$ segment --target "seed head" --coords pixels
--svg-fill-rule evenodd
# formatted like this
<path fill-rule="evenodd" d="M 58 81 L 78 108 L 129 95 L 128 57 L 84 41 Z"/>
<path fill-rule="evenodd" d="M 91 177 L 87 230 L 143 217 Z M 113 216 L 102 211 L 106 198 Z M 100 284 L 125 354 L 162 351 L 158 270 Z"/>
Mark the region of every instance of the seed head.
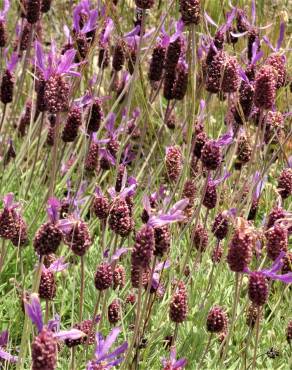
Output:
<path fill-rule="evenodd" d="M 14 82 L 14 78 L 11 72 L 8 69 L 4 71 L 2 78 L 0 89 L 0 99 L 3 104 L 8 104 L 12 102 L 13 98 Z"/>
<path fill-rule="evenodd" d="M 105 262 L 104 262 L 98 266 L 95 274 L 95 278 L 94 281 L 96 289 L 101 291 L 107 289 L 112 286 L 113 282 L 113 273 L 111 265 Z"/>
<path fill-rule="evenodd" d="M 88 117 L 88 121 L 87 130 L 89 133 L 96 132 L 99 130 L 101 122 L 103 118 L 103 111 L 101 106 L 100 99 L 96 98 L 98 99 L 95 99 L 91 106 L 89 107 L 87 117 Z"/>
<path fill-rule="evenodd" d="M 226 314 L 223 308 L 219 306 L 214 306 L 209 312 L 207 318 L 206 327 L 207 325 L 207 330 L 212 333 L 219 333 L 223 331 L 227 328 L 228 319 Z"/>
<path fill-rule="evenodd" d="M 246 323 L 250 328 L 254 328 L 255 325 L 257 320 L 258 315 L 260 315 L 259 311 L 258 310 L 256 305 L 252 304 L 251 303 L 248 307 L 246 317 Z M 259 320 L 261 318 L 260 316 Z"/>
<path fill-rule="evenodd" d="M 134 247 L 132 253 L 132 263 L 141 268 L 146 269 L 146 267 L 149 267 L 153 253 L 155 244 L 154 231 L 153 227 L 146 224 L 140 230 L 136 235 Z"/>
<path fill-rule="evenodd" d="M 292 252 L 287 252 L 282 261 L 283 261 L 283 265 L 281 271 L 282 274 L 286 274 L 292 272 Z"/>
<path fill-rule="evenodd" d="M 227 260 L 230 270 L 236 272 L 242 272 L 247 265 L 251 262 L 252 256 L 254 239 L 252 234 L 249 232 L 239 228 L 236 229 L 229 245 L 228 255 L 227 256 Z"/>
<path fill-rule="evenodd" d="M 43 270 L 41 274 L 41 276 L 39 288 L 39 297 L 43 299 L 49 300 L 53 300 L 55 298 L 56 294 L 56 283 L 55 279 L 54 274 L 52 271 L 48 270 Z"/>
<path fill-rule="evenodd" d="M 176 74 L 175 83 L 174 81 L 172 96 L 173 94 L 173 99 L 180 100 L 182 100 L 186 94 L 188 82 L 188 66 L 184 60 L 179 60 L 179 61 L 176 68 Z"/>
<path fill-rule="evenodd" d="M 241 134 L 238 140 L 238 145 L 236 154 L 237 158 L 237 160 L 241 166 L 248 163 L 250 161 L 251 157 L 252 149 L 248 140 L 245 134 Z"/>
<path fill-rule="evenodd" d="M 143 287 L 147 287 L 150 277 L 150 272 L 149 268 L 143 269 L 135 264 L 135 261 L 132 261 L 131 266 L 131 279 L 132 287 L 135 288 L 139 288 L 140 274 L 140 270 L 141 272 L 141 283 Z"/>
<path fill-rule="evenodd" d="M 193 24 L 198 25 L 201 19 L 201 7 L 200 0 L 180 0 L 179 5 L 180 3 L 180 7 L 179 9 L 181 13 L 183 22 L 186 24 Z"/>
<path fill-rule="evenodd" d="M 207 230 L 202 226 L 204 225 L 198 224 L 194 230 L 193 229 L 192 236 L 193 245 L 198 251 L 203 252 L 204 252 L 208 244 L 208 235 Z"/>
<path fill-rule="evenodd" d="M 153 0 L 135 0 L 135 3 L 138 8 L 143 9 L 150 9 L 154 6 L 154 2 L 156 1 Z"/>
<path fill-rule="evenodd" d="M 166 169 L 167 175 L 167 179 L 171 182 L 177 182 L 179 179 L 182 169 L 182 161 L 183 161 L 182 157 L 181 148 L 178 146 L 171 146 L 173 147 L 168 147 L 166 151 L 165 162 Z"/>
<path fill-rule="evenodd" d="M 212 254 L 211 258 L 213 263 L 219 263 L 221 260 L 223 253 L 223 249 L 220 243 L 217 243 L 217 244 L 214 248 L 212 252 Z"/>
<path fill-rule="evenodd" d="M 110 229 L 120 236 L 125 237 L 129 235 L 132 230 L 134 226 L 134 223 L 131 215 L 131 211 L 125 199 L 121 198 L 116 198 L 112 204 L 109 215 L 109 225 Z"/>
<path fill-rule="evenodd" d="M 154 255 L 162 257 L 164 255 L 168 252 L 170 247 L 171 237 L 169 225 L 163 225 L 165 226 L 157 227 L 154 229 L 155 241 L 155 246 Z"/>
<path fill-rule="evenodd" d="M 114 48 L 113 54 L 112 65 L 113 69 L 117 72 L 121 71 L 125 62 L 125 50 L 124 52 L 125 47 L 124 43 L 121 39 L 120 41 L 118 41 Z"/>
<path fill-rule="evenodd" d="M 269 229 L 274 226 L 275 222 L 280 219 L 285 218 L 285 212 L 283 208 L 279 206 L 275 206 L 277 207 L 273 208 L 268 216 L 268 218 L 266 228 Z"/>
<path fill-rule="evenodd" d="M 37 23 L 40 18 L 41 4 L 41 0 L 26 0 L 26 17 L 27 21 L 31 24 L 33 24 Z"/>
<path fill-rule="evenodd" d="M 212 62 L 208 65 L 207 71 L 206 86 L 206 90 L 211 93 L 217 93 L 220 91 L 222 78 L 222 73 L 224 69 L 225 59 L 226 59 L 226 55 L 224 51 L 219 51 L 213 58 Z"/>
<path fill-rule="evenodd" d="M 208 170 L 216 170 L 220 165 L 222 161 L 222 156 L 220 146 L 217 145 L 216 141 L 212 140 L 208 140 L 205 144 L 201 152 L 201 160 L 204 167 Z"/>
<path fill-rule="evenodd" d="M 253 43 L 259 39 L 259 32 L 257 28 L 253 27 L 248 27 L 248 35 L 247 33 L 248 39 L 247 48 L 248 60 L 251 61 L 253 56 Z M 260 48 L 260 44 L 258 44 L 258 52 Z"/>
<path fill-rule="evenodd" d="M 163 72 L 164 62 L 166 53 L 166 49 L 160 44 L 159 44 L 153 49 L 152 56 L 149 68 L 148 77 L 151 82 L 157 82 L 161 80 Z"/>
<path fill-rule="evenodd" d="M 16 214 L 16 216 L 14 220 L 14 224 L 13 233 L 10 239 L 13 245 L 16 247 L 26 246 L 28 244 L 28 240 L 27 225 L 24 219 L 23 218 L 20 214 Z"/>
<path fill-rule="evenodd" d="M 205 195 L 202 204 L 208 209 L 212 209 L 216 207 L 217 201 L 217 191 L 215 183 L 213 181 L 209 181 L 207 185 Z"/>
<path fill-rule="evenodd" d="M 45 95 L 44 97 L 47 103 L 47 106 L 50 113 L 66 112 L 69 108 L 69 85 L 60 75 L 56 74 L 52 75 L 46 83 L 45 90 Z"/>
<path fill-rule="evenodd" d="M 86 171 L 93 172 L 93 171 L 98 172 L 99 170 L 99 146 L 97 143 L 93 142 L 92 142 L 90 146 L 90 148 L 87 154 L 85 162 L 85 167 Z"/>
<path fill-rule="evenodd" d="M 170 320 L 176 323 L 182 323 L 186 319 L 188 307 L 187 298 L 187 293 L 185 285 L 182 281 L 178 281 L 177 288 L 172 297 L 170 304 L 170 308 L 169 312 Z"/>
<path fill-rule="evenodd" d="M 227 235 L 229 227 L 229 224 L 227 216 L 223 213 L 218 213 L 216 217 L 215 218 L 212 228 L 212 232 L 217 239 L 219 240 L 223 240 Z"/>
<path fill-rule="evenodd" d="M 92 242 L 89 229 L 87 223 L 81 220 L 77 220 L 74 224 L 70 231 L 70 232 L 65 235 L 65 242 L 70 248 L 74 254 L 81 257 L 81 256 L 86 255 L 85 254 L 89 248 L 91 246 Z"/>
<path fill-rule="evenodd" d="M 286 252 L 288 247 L 288 233 L 287 229 L 279 224 L 275 224 L 273 227 L 266 231 L 265 236 L 266 236 L 267 244 L 267 254 L 270 259 L 275 260 L 276 260 L 282 250 Z"/>
<path fill-rule="evenodd" d="M 255 84 L 254 99 L 254 103 L 258 108 L 271 110 L 275 103 L 276 85 L 275 70 L 272 66 L 264 65 L 259 70 L 256 75 Z"/>
<path fill-rule="evenodd" d="M 82 124 L 82 114 L 80 108 L 76 106 L 74 106 L 70 108 L 64 128 L 62 134 L 62 140 L 65 142 L 74 142 L 77 137 L 79 128 Z"/>
<path fill-rule="evenodd" d="M 57 365 L 57 342 L 53 335 L 53 332 L 44 327 L 40 333 L 35 338 L 32 344 L 32 370 L 54 370 Z"/>
<path fill-rule="evenodd" d="M 237 91 L 240 83 L 239 69 L 239 65 L 237 59 L 228 55 L 226 55 L 223 68 L 222 75 L 221 89 L 223 93 L 233 93 Z"/>
<path fill-rule="evenodd" d="M 32 110 L 32 102 L 29 100 L 28 100 L 25 105 L 25 109 L 20 119 L 18 130 L 21 137 L 25 136 L 26 132 L 26 127 L 30 125 L 31 116 Z"/>
<path fill-rule="evenodd" d="M 111 324 L 115 324 L 119 322 L 121 318 L 121 306 L 118 300 L 116 298 L 108 307 L 108 319 L 110 323 Z"/>
<path fill-rule="evenodd" d="M 126 279 L 126 275 L 125 268 L 121 265 L 116 265 L 116 266 L 113 273 L 113 288 L 114 290 L 118 289 L 122 289 L 125 285 Z"/>
<path fill-rule="evenodd" d="M 249 276 L 248 290 L 248 294 L 249 298 L 253 304 L 257 306 L 261 306 L 265 304 L 267 302 L 269 293 L 268 290 L 268 286 L 266 277 L 260 272 L 252 272 Z"/>
<path fill-rule="evenodd" d="M 201 158 L 201 153 L 204 146 L 208 140 L 208 138 L 207 134 L 203 131 L 196 134 L 194 139 L 193 140 L 193 153 L 195 157 L 200 158 Z"/>
<path fill-rule="evenodd" d="M 268 57 L 265 63 L 266 64 L 271 66 L 275 69 L 277 73 L 276 84 L 276 88 L 278 89 L 284 86 L 285 86 L 286 81 L 287 77 L 286 63 L 285 58 L 284 56 L 278 53 L 274 53 Z"/>
<path fill-rule="evenodd" d="M 62 240 L 63 236 L 61 231 L 55 223 L 48 222 L 40 226 L 40 227 L 36 233 L 33 242 L 34 248 L 37 253 L 41 256 L 50 254 L 56 252 Z"/>
<path fill-rule="evenodd" d="M 292 195 L 292 168 L 285 168 L 281 173 L 278 179 L 278 190 L 283 200 L 284 199 L 285 199 Z"/>
<path fill-rule="evenodd" d="M 96 217 L 97 217 L 101 220 L 105 220 L 108 216 L 109 212 L 109 201 L 107 197 L 103 195 L 97 195 L 97 193 L 94 197 L 92 205 L 93 212 L 95 213 Z"/>
<path fill-rule="evenodd" d="M 0 20 L 0 48 L 5 48 L 7 41 L 7 31 L 6 22 L 4 20 Z"/>

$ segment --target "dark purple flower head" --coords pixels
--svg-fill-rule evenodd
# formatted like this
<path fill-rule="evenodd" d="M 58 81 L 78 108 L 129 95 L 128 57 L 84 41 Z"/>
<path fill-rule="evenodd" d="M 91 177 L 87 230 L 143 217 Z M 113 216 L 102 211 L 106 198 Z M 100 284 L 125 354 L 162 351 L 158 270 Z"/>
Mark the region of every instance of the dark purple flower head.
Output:
<path fill-rule="evenodd" d="M 49 80 L 51 76 L 58 75 L 62 76 L 63 75 L 80 76 L 80 73 L 75 71 L 75 69 L 79 64 L 74 62 L 75 56 L 77 51 L 73 49 L 68 50 L 62 55 L 58 55 L 56 50 L 56 46 L 55 42 L 51 42 L 51 48 L 50 52 L 46 55 L 44 54 L 42 46 L 37 40 L 35 43 L 35 49 L 36 65 L 43 75 L 45 80 Z"/>
<path fill-rule="evenodd" d="M 30 295 L 30 303 L 27 301 L 24 302 L 25 311 L 31 320 L 33 324 L 37 327 L 39 334 L 43 330 L 44 326 L 40 301 L 38 296 L 35 292 Z M 86 335 L 78 329 L 72 329 L 68 331 L 62 331 L 54 332 L 54 337 L 59 340 L 73 339 L 77 339 Z M 52 322 L 48 325 L 48 329 L 56 329 L 56 321 Z M 60 325 L 58 323 L 57 327 Z"/>
<path fill-rule="evenodd" d="M 108 188 L 108 192 L 113 200 L 114 198 L 118 197 L 124 199 L 129 196 L 133 196 L 135 193 L 138 185 L 136 179 L 133 177 L 128 177 L 127 171 L 125 167 L 121 184 L 121 189 L 119 193 L 117 193 L 114 187 Z"/>
<path fill-rule="evenodd" d="M 167 370 L 182 369 L 187 365 L 187 360 L 183 358 L 178 360 L 176 358 L 176 351 L 175 347 L 171 347 L 170 354 L 170 358 L 168 359 L 163 358 L 161 361 L 162 361 L 163 370 Z"/>
<path fill-rule="evenodd" d="M 122 362 L 124 358 L 123 354 L 128 349 L 128 343 L 124 342 L 112 352 L 110 352 L 110 349 L 116 340 L 121 330 L 120 328 L 114 328 L 105 339 L 103 337 L 101 333 L 96 333 L 96 340 L 95 359 L 91 361 L 87 364 L 87 370 L 95 370 L 100 365 L 104 366 L 107 370 L 108 369 L 112 368 Z"/>

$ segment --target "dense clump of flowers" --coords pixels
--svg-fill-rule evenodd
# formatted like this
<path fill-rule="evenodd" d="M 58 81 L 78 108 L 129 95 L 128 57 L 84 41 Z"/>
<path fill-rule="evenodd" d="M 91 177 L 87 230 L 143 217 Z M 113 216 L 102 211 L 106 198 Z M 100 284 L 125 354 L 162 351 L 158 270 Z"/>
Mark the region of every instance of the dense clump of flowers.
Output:
<path fill-rule="evenodd" d="M 263 109 L 270 109 L 274 106 L 276 91 L 276 84 L 275 71 L 273 67 L 268 65 L 264 65 L 256 74 L 255 82 L 254 99 L 254 103 L 258 108 Z"/>
<path fill-rule="evenodd" d="M 187 293 L 185 285 L 181 280 L 180 282 L 178 282 L 176 290 L 173 295 L 170 303 L 170 307 L 169 312 L 170 320 L 176 323 L 182 323 L 186 319 L 188 307 L 187 298 Z"/>
<path fill-rule="evenodd" d="M 249 276 L 248 290 L 248 294 L 249 298 L 254 305 L 259 306 L 260 306 L 264 305 L 267 301 L 269 293 L 268 288 L 268 284 L 265 275 L 260 272 L 252 272 Z"/>
<path fill-rule="evenodd" d="M 227 326 L 228 319 L 226 314 L 222 307 L 218 306 L 214 306 L 209 312 L 207 318 L 206 327 L 207 325 L 207 330 L 212 333 L 219 333 L 223 331 Z"/>
<path fill-rule="evenodd" d="M 173 146 L 166 149 L 165 163 L 167 175 L 168 180 L 171 182 L 177 182 L 180 176 L 182 169 L 182 155 L 181 150 L 179 146 Z"/>
<path fill-rule="evenodd" d="M 199 24 L 201 17 L 201 7 L 200 0 L 180 0 L 180 7 L 179 9 L 182 16 L 182 19 L 185 24 Z"/>

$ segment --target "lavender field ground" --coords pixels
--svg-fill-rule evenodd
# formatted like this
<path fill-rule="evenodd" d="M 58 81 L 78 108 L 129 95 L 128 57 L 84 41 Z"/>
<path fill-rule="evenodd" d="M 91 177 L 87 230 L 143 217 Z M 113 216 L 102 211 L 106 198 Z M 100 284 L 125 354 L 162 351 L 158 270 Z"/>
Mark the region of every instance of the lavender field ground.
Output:
<path fill-rule="evenodd" d="M 0 369 L 65 370 L 219 370 L 292 369 L 292 72 L 291 67 L 292 35 L 291 0 L 250 0 L 0 0 Z"/>

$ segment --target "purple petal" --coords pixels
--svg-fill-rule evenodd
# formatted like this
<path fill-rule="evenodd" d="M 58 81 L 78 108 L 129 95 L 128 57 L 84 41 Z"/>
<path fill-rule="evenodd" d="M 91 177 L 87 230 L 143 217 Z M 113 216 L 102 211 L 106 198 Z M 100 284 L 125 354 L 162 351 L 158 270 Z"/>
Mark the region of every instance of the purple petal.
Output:
<path fill-rule="evenodd" d="M 262 270 L 262 272 L 266 273 L 270 273 L 274 274 L 278 272 L 282 268 L 283 264 L 284 264 L 283 259 L 284 258 L 286 253 L 283 251 L 282 250 L 277 258 L 274 262 L 271 268 L 267 270 Z"/>
<path fill-rule="evenodd" d="M 112 112 L 110 114 L 109 112 L 108 118 L 106 122 L 105 127 L 109 134 L 113 133 L 115 121 L 116 119 L 116 114 Z"/>
<path fill-rule="evenodd" d="M 178 211 L 182 211 L 187 207 L 189 203 L 189 199 L 187 198 L 185 198 L 177 202 L 170 208 L 169 213 L 170 215 L 174 214 Z"/>
<path fill-rule="evenodd" d="M 110 18 L 108 18 L 106 23 L 105 32 L 102 34 L 101 38 L 101 42 L 103 46 L 106 46 L 107 42 L 108 44 L 109 37 L 112 32 L 114 28 L 114 23 L 112 19 Z"/>
<path fill-rule="evenodd" d="M 19 59 L 18 53 L 17 52 L 13 52 L 9 61 L 7 65 L 7 69 L 12 73 L 15 69 L 18 61 Z"/>
<path fill-rule="evenodd" d="M 209 23 L 217 28 L 218 26 L 213 19 L 209 16 L 207 12 L 205 10 L 204 15 L 204 16 L 208 23 Z"/>
<path fill-rule="evenodd" d="M 268 37 L 266 36 L 264 36 L 263 39 L 266 44 L 274 51 L 276 51 L 276 50 L 271 43 Z"/>
<path fill-rule="evenodd" d="M 4 332 L 3 330 L 0 334 L 0 347 L 6 346 L 8 342 L 8 332 L 6 329 Z"/>
<path fill-rule="evenodd" d="M 92 10 L 90 13 L 89 19 L 86 23 L 82 29 L 82 33 L 86 33 L 91 31 L 95 29 L 97 25 L 96 22 L 97 24 L 98 13 L 99 13 L 97 8 L 96 10 Z"/>
<path fill-rule="evenodd" d="M 30 296 L 30 303 L 26 302 L 24 302 L 25 310 L 26 313 L 30 318 L 33 324 L 37 326 L 39 332 L 42 330 L 43 326 L 42 312 L 39 298 L 37 294 L 33 292 Z"/>
<path fill-rule="evenodd" d="M 14 195 L 13 193 L 9 193 L 7 194 L 3 197 L 3 199 L 4 207 L 8 209 L 12 208 L 13 206 Z"/>
<path fill-rule="evenodd" d="M 116 357 L 123 353 L 127 350 L 128 346 L 128 344 L 129 343 L 125 342 L 123 344 L 118 347 L 112 352 L 109 355 L 108 353 L 107 359 L 111 359 Z"/>
<path fill-rule="evenodd" d="M 233 141 L 233 132 L 232 127 L 228 132 L 224 134 L 216 141 L 217 145 L 221 146 L 225 146 L 231 144 Z"/>
<path fill-rule="evenodd" d="M 59 331 L 59 332 L 54 334 L 54 337 L 59 340 L 63 340 L 70 339 L 75 340 L 83 337 L 87 335 L 83 332 L 77 329 L 70 329 L 72 330 L 64 331 Z"/>
<path fill-rule="evenodd" d="M 271 273 L 265 272 L 264 275 L 272 279 L 273 280 L 278 280 L 283 282 L 287 284 L 288 284 L 292 283 L 292 274 L 291 272 L 283 275 L 278 275 Z"/>
<path fill-rule="evenodd" d="M 48 216 L 50 220 L 52 223 L 56 223 L 58 221 L 59 217 L 59 211 L 61 206 L 59 200 L 56 198 L 53 197 L 49 199 L 47 203 L 47 210 Z"/>
<path fill-rule="evenodd" d="M 100 187 L 98 186 L 96 186 L 95 189 L 95 194 L 100 197 L 104 196 L 103 195 L 103 193 Z"/>
<path fill-rule="evenodd" d="M 227 179 L 231 176 L 231 173 L 225 170 L 225 172 L 223 176 L 222 177 L 215 180 L 212 182 L 216 185 L 214 186 L 218 186 L 221 183 Z"/>
<path fill-rule="evenodd" d="M 60 316 L 57 314 L 55 314 L 55 318 L 51 320 L 49 320 L 47 326 L 50 331 L 55 332 L 59 332 L 60 328 Z"/>
<path fill-rule="evenodd" d="M 101 148 L 100 151 L 100 157 L 103 158 L 105 158 L 113 167 L 116 163 L 116 160 L 115 159 L 107 149 Z"/>
<path fill-rule="evenodd" d="M 280 24 L 280 30 L 279 37 L 277 41 L 277 45 L 276 50 L 279 50 L 280 49 L 284 38 L 285 32 L 285 24 L 286 23 L 282 22 Z"/>
<path fill-rule="evenodd" d="M 58 226 L 62 232 L 64 232 L 66 234 L 70 233 L 71 230 L 75 223 L 75 220 L 71 219 L 63 219 L 58 221 Z"/>
<path fill-rule="evenodd" d="M 252 21 L 252 25 L 254 25 L 256 20 L 256 7 L 255 0 L 252 0 L 251 9 Z"/>
<path fill-rule="evenodd" d="M 64 257 L 62 257 L 58 259 L 51 264 L 48 269 L 53 272 L 60 272 L 65 270 L 69 267 L 69 263 L 64 263 Z"/>
<path fill-rule="evenodd" d="M 123 36 L 125 38 L 130 38 L 134 36 L 136 36 L 140 33 L 140 29 L 141 29 L 140 25 L 138 25 L 128 33 Z"/>
<path fill-rule="evenodd" d="M 61 60 L 58 66 L 57 71 L 57 72 L 61 74 L 69 72 L 72 67 L 73 67 L 73 63 L 75 58 L 76 52 L 76 50 L 72 49 L 65 51 L 64 55 L 61 56 Z"/>
<path fill-rule="evenodd" d="M 43 51 L 42 46 L 38 41 L 35 41 L 35 46 L 36 58 L 36 62 L 39 69 L 44 73 L 45 73 L 45 68 L 46 70 L 44 63 L 45 59 Z"/>
<path fill-rule="evenodd" d="M 292 157 L 291 155 L 288 159 L 288 167 L 291 168 L 292 168 Z"/>
<path fill-rule="evenodd" d="M 241 66 L 238 70 L 239 72 L 239 74 L 244 81 L 249 84 L 249 82 L 250 82 L 243 69 L 242 68 Z"/>
<path fill-rule="evenodd" d="M 79 14 L 81 10 L 80 5 L 78 7 L 77 5 L 73 11 L 73 22 L 74 30 L 77 32 L 81 31 L 80 30 L 79 21 L 80 23 L 80 16 Z"/>
<path fill-rule="evenodd" d="M 171 347 L 170 356 L 171 364 L 173 365 L 176 360 L 176 349 L 173 345 L 173 347 Z"/>
<path fill-rule="evenodd" d="M 4 5 L 2 13 L 4 16 L 6 15 L 9 9 L 10 5 L 10 1 L 8 0 L 4 0 Z"/>
<path fill-rule="evenodd" d="M 262 50 L 257 53 L 255 55 L 252 59 L 252 64 L 256 64 L 263 56 L 264 54 Z"/>
<path fill-rule="evenodd" d="M 184 367 L 186 366 L 187 362 L 187 360 L 183 358 L 177 361 L 173 364 L 173 369 L 185 368 Z"/>
<path fill-rule="evenodd" d="M 98 358 L 99 358 L 100 354 L 101 354 L 104 342 L 104 341 L 103 337 L 101 333 L 97 332 L 96 335 L 96 342 L 95 357 Z"/>
<path fill-rule="evenodd" d="M 14 356 L 5 351 L 1 348 L 0 349 L 0 358 L 6 361 L 13 363 L 17 363 L 18 361 L 18 357 L 16 356 Z"/>
<path fill-rule="evenodd" d="M 115 198 L 117 194 L 114 187 L 110 187 L 108 190 L 108 192 L 111 198 L 114 199 Z"/>
<path fill-rule="evenodd" d="M 121 248 L 117 249 L 115 253 L 112 255 L 111 260 L 111 261 L 115 261 L 119 259 L 122 255 L 128 252 L 128 249 L 126 248 Z"/>
<path fill-rule="evenodd" d="M 122 329 L 118 328 L 114 328 L 107 337 L 104 342 L 102 346 L 102 348 L 97 359 L 99 361 L 100 361 L 106 357 L 110 348 L 113 344 L 117 338 Z"/>
<path fill-rule="evenodd" d="M 144 196 L 143 194 L 142 203 L 144 208 L 149 216 L 150 216 L 151 212 L 151 208 L 150 201 L 149 197 L 145 194 Z"/>
<path fill-rule="evenodd" d="M 67 25 L 64 25 L 63 28 L 64 33 L 66 37 L 68 43 L 71 43 L 72 42 L 70 34 L 70 31 Z"/>
<path fill-rule="evenodd" d="M 162 269 L 166 269 L 170 267 L 170 262 L 171 261 L 167 260 L 163 262 L 161 262 L 155 266 L 155 271 L 158 272 L 162 270 Z"/>
<path fill-rule="evenodd" d="M 148 221 L 147 224 L 155 228 L 156 227 L 161 227 L 168 224 L 179 221 L 183 221 L 186 218 L 182 212 L 183 211 L 177 211 L 175 214 L 171 215 L 166 214 L 164 215 L 155 216 L 151 216 Z"/>
<path fill-rule="evenodd" d="M 236 14 L 237 10 L 236 8 L 233 8 L 232 11 L 227 14 L 226 29 L 228 30 L 230 27 Z"/>
<path fill-rule="evenodd" d="M 249 31 L 246 31 L 241 33 L 237 33 L 230 31 L 230 33 L 233 37 L 238 38 L 245 36 L 248 32 Z"/>

